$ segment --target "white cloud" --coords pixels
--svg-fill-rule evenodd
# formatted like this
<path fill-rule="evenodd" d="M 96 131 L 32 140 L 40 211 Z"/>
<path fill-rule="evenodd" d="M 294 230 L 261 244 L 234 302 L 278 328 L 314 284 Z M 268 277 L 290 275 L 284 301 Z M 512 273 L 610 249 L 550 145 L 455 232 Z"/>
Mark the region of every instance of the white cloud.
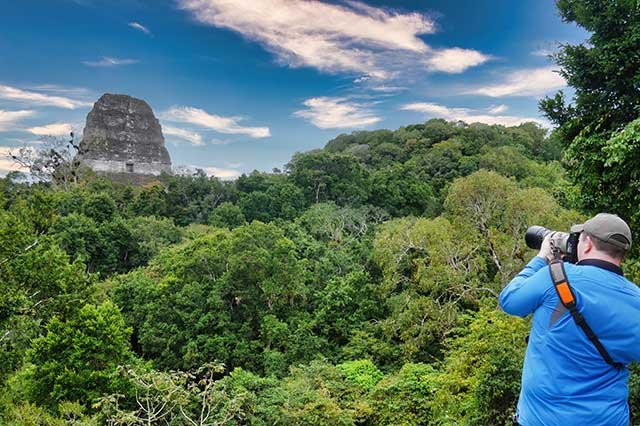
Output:
<path fill-rule="evenodd" d="M 36 105 L 51 106 L 69 109 L 74 109 L 93 105 L 89 102 L 76 100 L 66 97 L 49 95 L 32 91 L 28 91 L 13 87 L 4 85 L 0 85 L 0 99 L 21 102 Z"/>
<path fill-rule="evenodd" d="M 202 170 L 209 176 L 214 176 L 219 178 L 223 180 L 230 180 L 239 177 L 242 173 L 241 171 L 234 168 L 223 168 L 212 166 L 187 165 L 189 166 L 177 166 L 173 168 L 173 173 L 180 175 L 189 175 L 195 173 L 198 169 Z"/>
<path fill-rule="evenodd" d="M 488 112 L 492 114 L 497 114 L 502 113 L 508 110 L 508 108 L 506 105 L 503 104 L 499 105 L 493 106 L 488 109 Z"/>
<path fill-rule="evenodd" d="M 50 135 L 55 136 L 68 136 L 74 129 L 73 125 L 69 123 L 54 123 L 46 125 L 28 128 L 27 130 L 33 134 L 42 136 L 46 136 Z"/>
<path fill-rule="evenodd" d="M 30 110 L 10 111 L 0 110 L 0 131 L 18 130 L 17 123 L 21 120 L 29 117 L 33 115 L 34 111 Z"/>
<path fill-rule="evenodd" d="M 430 117 L 442 118 L 453 121 L 463 121 L 469 123 L 479 122 L 491 125 L 496 124 L 507 126 L 516 126 L 526 122 L 534 122 L 544 127 L 548 127 L 549 124 L 537 118 L 515 116 L 493 115 L 487 114 L 481 111 L 465 108 L 452 108 L 433 103 L 424 103 L 416 103 L 406 104 L 401 107 L 402 110 L 414 111 L 424 113 Z"/>
<path fill-rule="evenodd" d="M 458 58 L 458 64 L 448 66 L 436 58 L 433 67 L 434 71 L 458 72 L 482 61 L 483 55 L 476 51 L 450 49 L 435 51 L 420 39 L 419 35 L 435 33 L 435 24 L 432 18 L 420 13 L 403 13 L 387 9 L 372 7 L 357 1 L 347 1 L 342 4 L 335 4 L 314 0 L 262 0 L 242 1 L 214 0 L 177 0 L 180 7 L 191 12 L 198 21 L 210 25 L 235 31 L 252 40 L 259 42 L 276 55 L 281 62 L 293 67 L 308 66 L 327 72 L 355 72 L 376 79 L 386 79 L 405 69 L 408 64 L 418 63 L 434 54 L 439 57 L 452 55 L 452 51 L 466 52 L 465 59 Z"/>
<path fill-rule="evenodd" d="M 171 135 L 190 142 L 192 145 L 199 146 L 203 145 L 203 140 L 202 136 L 198 133 L 184 129 L 166 125 L 162 125 L 162 131 L 164 135 Z"/>
<path fill-rule="evenodd" d="M 367 75 L 363 75 L 359 77 L 354 79 L 353 82 L 353 83 L 358 84 L 366 82 L 372 79 L 371 78 L 371 77 Z"/>
<path fill-rule="evenodd" d="M 554 54 L 554 52 L 552 49 L 546 48 L 539 48 L 529 53 L 534 56 L 547 57 L 550 55 Z"/>
<path fill-rule="evenodd" d="M 448 73 L 460 73 L 471 67 L 479 65 L 491 59 L 491 56 L 483 54 L 480 52 L 473 50 L 458 48 L 449 48 L 435 51 L 432 56 L 425 61 L 429 70 L 436 71 L 440 71 Z"/>
<path fill-rule="evenodd" d="M 303 104 L 307 107 L 307 109 L 296 111 L 293 115 L 304 118 L 320 129 L 340 128 L 362 128 L 376 123 L 382 120 L 382 118 L 374 115 L 372 111 L 368 109 L 366 105 L 351 102 L 344 98 L 318 97 L 305 100 Z"/>
<path fill-rule="evenodd" d="M 214 176 L 224 180 L 228 180 L 233 179 L 238 177 L 242 174 L 239 170 L 226 168 L 222 168 L 209 166 L 202 169 L 210 176 Z"/>
<path fill-rule="evenodd" d="M 13 171 L 26 171 L 26 169 L 22 167 L 11 158 L 10 153 L 15 152 L 17 153 L 18 149 L 9 147 L 0 147 L 0 177 L 5 176 L 8 172 Z"/>
<path fill-rule="evenodd" d="M 482 95 L 492 97 L 517 96 L 541 96 L 553 90 L 567 86 L 564 78 L 559 75 L 554 66 L 547 67 L 528 69 L 524 69 L 512 72 L 507 75 L 504 82 L 477 88 L 464 92 L 470 94 Z"/>
<path fill-rule="evenodd" d="M 128 59 L 109 57 L 104 56 L 100 60 L 96 61 L 82 61 L 82 63 L 88 66 L 93 67 L 112 67 L 116 66 L 129 65 L 139 63 L 139 61 L 134 59 Z"/>
<path fill-rule="evenodd" d="M 379 86 L 372 86 L 371 89 L 372 90 L 376 92 L 387 93 L 394 93 L 404 91 L 409 89 L 407 87 L 399 86 L 381 85 L 377 85 Z"/>
<path fill-rule="evenodd" d="M 239 125 L 240 117 L 223 117 L 211 114 L 201 109 L 192 107 L 180 106 L 182 107 L 173 107 L 163 114 L 164 118 L 169 121 L 188 123 L 214 130 L 220 133 L 231 134 L 242 134 L 247 135 L 253 138 L 264 138 L 270 136 L 270 131 L 268 127 L 244 127 Z"/>
<path fill-rule="evenodd" d="M 405 110 L 420 112 L 426 113 L 430 115 L 441 116 L 453 116 L 455 111 L 457 111 L 457 114 L 463 114 L 465 110 L 463 109 L 453 109 L 440 105 L 432 103 L 420 102 L 418 103 L 413 103 L 402 105 L 400 109 Z"/>
<path fill-rule="evenodd" d="M 133 21 L 128 23 L 128 26 L 144 33 L 148 35 L 151 35 L 151 31 L 148 28 L 141 24 L 135 21 Z"/>
<path fill-rule="evenodd" d="M 40 92 L 54 93 L 58 95 L 72 96 L 77 97 L 90 98 L 94 98 L 95 94 L 90 90 L 86 88 L 78 87 L 71 87 L 52 84 L 42 84 L 38 85 L 34 85 L 26 87 L 26 89 L 33 90 Z"/>

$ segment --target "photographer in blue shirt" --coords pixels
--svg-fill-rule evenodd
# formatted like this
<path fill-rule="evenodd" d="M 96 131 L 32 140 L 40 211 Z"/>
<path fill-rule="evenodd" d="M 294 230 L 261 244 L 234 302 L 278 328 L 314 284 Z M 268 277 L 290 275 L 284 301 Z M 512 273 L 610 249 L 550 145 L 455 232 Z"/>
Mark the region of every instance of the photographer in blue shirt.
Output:
<path fill-rule="evenodd" d="M 521 391 L 516 415 L 518 424 L 524 426 L 605 426 L 628 426 L 630 422 L 628 402 L 628 364 L 640 359 L 640 289 L 624 277 L 619 264 L 632 245 L 631 232 L 627 224 L 618 216 L 602 213 L 582 224 L 573 226 L 570 234 L 547 231 L 540 247 L 540 251 L 502 291 L 499 298 L 500 305 L 506 313 L 523 317 L 533 313 L 531 329 L 523 367 Z M 572 313 L 566 307 L 562 280 L 551 276 L 549 263 L 554 259 L 554 248 L 564 243 L 565 254 L 567 236 L 578 243 L 573 247 L 576 264 L 556 261 L 551 270 L 562 267 L 573 298 Z M 605 355 L 587 334 L 574 315 L 583 317 L 603 348 Z"/>

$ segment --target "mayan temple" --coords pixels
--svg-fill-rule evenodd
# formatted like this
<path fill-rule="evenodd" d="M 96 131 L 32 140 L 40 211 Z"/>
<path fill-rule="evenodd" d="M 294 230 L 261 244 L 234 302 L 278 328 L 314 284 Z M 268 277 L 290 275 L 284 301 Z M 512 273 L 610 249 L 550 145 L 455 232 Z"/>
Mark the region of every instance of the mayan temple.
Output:
<path fill-rule="evenodd" d="M 154 180 L 163 172 L 171 173 L 171 160 L 166 147 L 160 124 L 149 105 L 145 101 L 125 95 L 113 94 L 104 94 L 94 105 L 87 118 L 77 158 L 81 163 L 89 167 L 99 175 L 105 176 L 122 183 L 141 184 Z"/>

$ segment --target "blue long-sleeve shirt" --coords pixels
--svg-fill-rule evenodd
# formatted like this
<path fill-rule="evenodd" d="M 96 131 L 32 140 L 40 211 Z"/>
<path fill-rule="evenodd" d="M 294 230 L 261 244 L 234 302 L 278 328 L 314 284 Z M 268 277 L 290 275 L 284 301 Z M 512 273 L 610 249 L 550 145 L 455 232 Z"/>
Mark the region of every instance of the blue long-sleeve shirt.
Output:
<path fill-rule="evenodd" d="M 499 298 L 502 309 L 507 313 L 523 317 L 533 313 L 531 332 L 523 366 L 522 385 L 518 406 L 519 424 L 526 426 L 598 426 L 629 426 L 628 396 L 628 371 L 626 367 L 630 362 L 640 360 L 640 289 L 620 274 L 599 266 L 565 264 L 565 271 L 575 294 L 578 308 L 614 361 L 622 363 L 625 367 L 618 371 L 605 362 L 597 350 L 561 303 L 554 288 L 546 261 L 536 256 L 502 291 Z"/>

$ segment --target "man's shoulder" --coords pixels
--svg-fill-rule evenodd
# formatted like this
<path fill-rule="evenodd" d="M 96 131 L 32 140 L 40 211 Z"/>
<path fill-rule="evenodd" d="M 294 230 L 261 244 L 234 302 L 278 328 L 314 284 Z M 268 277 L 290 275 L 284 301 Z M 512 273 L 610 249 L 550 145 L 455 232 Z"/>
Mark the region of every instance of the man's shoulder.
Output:
<path fill-rule="evenodd" d="M 588 278 L 598 278 L 603 276 L 607 276 L 624 278 L 624 276 L 618 274 L 610 270 L 605 269 L 600 267 L 589 264 L 577 264 L 566 262 L 563 263 L 566 272 L 587 277 Z"/>
<path fill-rule="evenodd" d="M 571 284 L 589 283 L 590 282 L 600 285 L 604 283 L 611 284 L 622 289 L 631 294 L 640 298 L 640 287 L 626 277 L 615 272 L 592 265 L 584 265 L 565 263 L 565 270 L 570 283 Z"/>

